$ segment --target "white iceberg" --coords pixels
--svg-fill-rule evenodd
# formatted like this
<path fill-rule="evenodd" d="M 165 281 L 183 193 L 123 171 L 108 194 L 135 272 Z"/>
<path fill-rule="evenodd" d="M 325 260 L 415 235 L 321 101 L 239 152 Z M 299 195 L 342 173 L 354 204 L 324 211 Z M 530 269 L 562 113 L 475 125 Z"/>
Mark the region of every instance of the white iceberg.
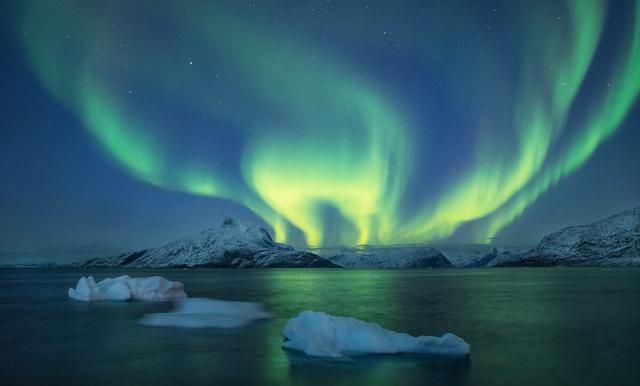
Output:
<path fill-rule="evenodd" d="M 353 318 L 332 316 L 323 312 L 305 311 L 287 322 L 284 329 L 284 341 L 282 346 L 289 349 L 299 350 L 310 356 L 331 357 L 337 358 L 354 354 L 386 354 L 409 353 L 440 355 L 455 357 L 464 357 L 470 353 L 470 345 L 456 335 L 447 332 L 442 337 L 424 336 L 415 337 L 404 333 L 400 333 L 385 329 L 378 325 Z"/>
<path fill-rule="evenodd" d="M 192 298 L 177 302 L 175 311 L 167 313 L 156 313 L 145 315 L 140 324 L 152 326 L 170 326 L 192 328 L 240 328 L 260 319 L 270 318 L 271 314 L 263 309 L 260 304 L 248 302 L 224 301 L 220 300 L 203 298 Z"/>
<path fill-rule="evenodd" d="M 187 298 L 182 282 L 173 282 L 159 276 L 155 276 L 144 278 L 133 278 L 127 275 L 123 275 L 115 278 L 107 278 L 97 283 L 92 276 L 80 278 L 75 288 L 69 288 L 68 292 L 68 296 L 73 299 L 81 301 L 116 300 L 170 301 Z"/>

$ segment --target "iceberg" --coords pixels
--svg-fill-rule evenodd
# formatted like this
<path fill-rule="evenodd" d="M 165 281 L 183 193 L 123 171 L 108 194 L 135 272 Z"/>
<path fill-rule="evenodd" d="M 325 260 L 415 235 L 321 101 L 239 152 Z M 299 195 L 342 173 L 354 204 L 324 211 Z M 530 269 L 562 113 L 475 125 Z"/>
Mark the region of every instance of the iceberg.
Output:
<path fill-rule="evenodd" d="M 470 353 L 470 345 L 454 334 L 447 333 L 440 337 L 428 336 L 414 336 L 385 329 L 379 325 L 348 317 L 339 317 L 330 315 L 323 312 L 304 311 L 296 317 L 287 322 L 284 329 L 284 340 L 282 344 L 284 348 L 302 351 L 306 354 L 312 356 L 338 358 L 354 354 L 388 354 L 409 353 L 439 355 L 454 357 L 464 357 Z"/>
<path fill-rule="evenodd" d="M 156 313 L 145 315 L 139 323 L 150 326 L 169 326 L 191 328 L 239 328 L 247 325 L 257 320 L 270 318 L 271 314 L 265 310 L 260 304 L 248 302 L 226 301 L 203 298 L 191 298 L 177 302 L 175 310 L 167 313 Z"/>
<path fill-rule="evenodd" d="M 97 283 L 92 276 L 80 278 L 75 288 L 69 288 L 68 292 L 68 296 L 73 299 L 86 302 L 104 300 L 131 300 L 154 301 L 172 301 L 187 298 L 182 282 L 173 282 L 159 276 L 133 278 L 127 275 L 123 275 L 115 278 L 107 278 Z"/>

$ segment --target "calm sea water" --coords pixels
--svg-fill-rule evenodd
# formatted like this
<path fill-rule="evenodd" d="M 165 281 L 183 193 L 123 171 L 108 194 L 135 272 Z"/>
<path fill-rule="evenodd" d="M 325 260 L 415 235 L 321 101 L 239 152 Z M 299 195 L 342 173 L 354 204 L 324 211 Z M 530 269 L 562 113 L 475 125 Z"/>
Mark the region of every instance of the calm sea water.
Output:
<path fill-rule="evenodd" d="M 261 385 L 564 385 L 640 385 L 640 269 L 552 269 L 402 270 L 309 270 L 284 269 L 270 270 L 74 270 L 0 269 L 0 384 L 5 385 Z M 378 322 L 384 327 L 413 334 L 438 335 L 451 330 L 473 346 L 469 360 L 439 360 L 410 356 L 364 356 L 348 362 L 315 359 L 283 351 L 280 346 L 284 322 L 306 308 Z M 137 323 L 145 313 L 169 311 L 172 307 L 169 303 L 116 302 L 84 303 L 68 300 L 66 292 L 80 276 L 91 274 L 98 279 L 125 273 L 135 276 L 161 275 L 184 283 L 189 296 L 260 302 L 275 314 L 275 318 L 235 331 L 146 327 Z"/>

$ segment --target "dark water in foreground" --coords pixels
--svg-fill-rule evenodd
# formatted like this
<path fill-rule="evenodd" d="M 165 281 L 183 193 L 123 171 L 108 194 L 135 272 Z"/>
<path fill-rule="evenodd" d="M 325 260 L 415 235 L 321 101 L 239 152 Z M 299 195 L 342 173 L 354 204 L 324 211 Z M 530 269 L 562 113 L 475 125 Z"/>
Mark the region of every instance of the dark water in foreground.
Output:
<path fill-rule="evenodd" d="M 552 269 L 411 270 L 296 270 L 292 269 L 241 271 L 227 270 L 68 270 L 0 269 L 0 385 L 52 384 L 67 385 L 307 385 L 581 385 L 640 385 L 640 269 Z M 464 338 L 473 347 L 469 360 L 435 360 L 412 356 L 357 357 L 352 363 L 321 360 L 291 354 L 280 349 L 282 331 L 285 321 L 306 308 L 377 322 L 387 328 L 414 334 L 439 335 L 449 330 Z M 69 300 L 65 293 L 81 275 L 94 274 L 97 280 L 125 272 L 133 276 L 161 275 L 184 283 L 189 296 L 262 302 L 275 314 L 275 318 L 235 331 L 146 327 L 136 323 L 144 314 L 172 309 L 169 303 L 104 302 L 88 304 Z"/>

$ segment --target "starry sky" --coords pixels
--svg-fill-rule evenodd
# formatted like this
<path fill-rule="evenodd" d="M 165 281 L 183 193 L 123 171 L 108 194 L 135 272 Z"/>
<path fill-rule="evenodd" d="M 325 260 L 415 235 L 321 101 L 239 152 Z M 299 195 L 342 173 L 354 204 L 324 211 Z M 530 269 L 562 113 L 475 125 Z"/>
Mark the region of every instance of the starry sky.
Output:
<path fill-rule="evenodd" d="M 640 0 L 433 1 L 49 1 L 2 2 L 0 24 L 3 115 L 0 124 L 0 262 L 68 260 L 149 247 L 217 225 L 227 215 L 267 227 L 278 241 L 304 246 L 425 243 L 530 245 L 557 228 L 591 221 L 640 204 L 640 133 L 637 123 L 640 117 Z"/>

